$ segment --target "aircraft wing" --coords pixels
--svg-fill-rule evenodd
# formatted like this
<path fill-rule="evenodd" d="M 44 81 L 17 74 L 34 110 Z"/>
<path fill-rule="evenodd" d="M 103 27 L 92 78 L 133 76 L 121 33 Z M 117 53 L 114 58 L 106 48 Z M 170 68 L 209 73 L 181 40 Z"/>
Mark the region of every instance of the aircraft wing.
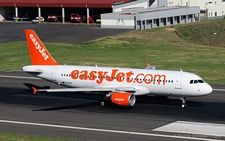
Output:
<path fill-rule="evenodd" d="M 44 91 L 47 92 L 109 92 L 116 91 L 129 92 L 127 91 L 131 92 L 135 92 L 136 91 L 134 87 L 102 87 L 86 88 L 67 88 L 51 89 L 37 89 L 33 87 L 32 87 L 34 91 L 34 94 L 38 92 Z"/>
<path fill-rule="evenodd" d="M 101 86 L 89 88 L 66 88 L 50 89 L 37 89 L 34 87 L 32 87 L 32 88 L 34 92 L 34 94 L 38 92 L 44 91 L 47 92 L 131 92 L 135 94 L 136 95 L 145 95 L 150 93 L 150 90 L 147 88 L 143 86 L 133 85 L 118 85 L 120 86 L 116 85 L 118 86 Z"/>

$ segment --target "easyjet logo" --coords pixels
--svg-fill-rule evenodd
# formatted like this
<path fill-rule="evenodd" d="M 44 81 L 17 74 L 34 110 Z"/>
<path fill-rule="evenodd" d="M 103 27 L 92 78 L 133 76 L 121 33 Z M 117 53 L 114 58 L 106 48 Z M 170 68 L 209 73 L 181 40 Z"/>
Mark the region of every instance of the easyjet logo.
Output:
<path fill-rule="evenodd" d="M 114 81 L 121 82 L 134 83 L 143 84 L 141 83 L 150 84 L 156 84 L 160 85 L 161 83 L 164 85 L 165 85 L 166 79 L 166 75 L 162 74 L 146 74 L 140 73 L 136 75 L 134 75 L 133 71 L 125 72 L 121 72 L 117 69 L 112 69 L 111 72 L 107 71 L 98 71 L 94 70 L 90 71 L 86 70 L 73 70 L 70 75 L 71 78 L 75 80 L 77 79 L 82 80 L 87 80 L 96 81 L 97 84 L 102 84 L 104 80 L 105 81 L 110 82 Z"/>
<path fill-rule="evenodd" d="M 124 101 L 124 99 L 122 98 L 115 98 L 116 101 Z"/>
<path fill-rule="evenodd" d="M 46 60 L 50 57 L 46 54 L 45 50 L 46 52 L 45 48 L 42 47 L 33 35 L 34 34 L 30 34 L 30 38 L 32 41 L 35 47 L 39 52 L 44 59 L 45 60 Z"/>

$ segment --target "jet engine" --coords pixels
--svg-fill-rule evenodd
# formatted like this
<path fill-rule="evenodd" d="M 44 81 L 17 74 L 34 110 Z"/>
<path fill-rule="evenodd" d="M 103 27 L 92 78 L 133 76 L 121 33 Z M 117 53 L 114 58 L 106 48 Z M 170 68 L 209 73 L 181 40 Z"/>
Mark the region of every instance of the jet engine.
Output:
<path fill-rule="evenodd" d="M 112 92 L 111 95 L 111 102 L 117 105 L 124 106 L 134 106 L 135 102 L 136 102 L 136 98 L 134 94 L 129 92 L 123 92 L 125 93 L 119 92 Z"/>

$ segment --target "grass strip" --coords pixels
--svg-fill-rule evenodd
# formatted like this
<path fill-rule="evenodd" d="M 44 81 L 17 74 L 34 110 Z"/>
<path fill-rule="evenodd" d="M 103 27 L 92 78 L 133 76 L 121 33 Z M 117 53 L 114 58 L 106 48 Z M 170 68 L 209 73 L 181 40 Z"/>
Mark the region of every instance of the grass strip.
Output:
<path fill-rule="evenodd" d="M 58 138 L 45 137 L 37 136 L 31 136 L 19 134 L 15 134 L 1 133 L 0 131 L 0 140 L 3 141 L 79 141 L 74 139 L 69 139 L 67 140 L 68 139 Z"/>

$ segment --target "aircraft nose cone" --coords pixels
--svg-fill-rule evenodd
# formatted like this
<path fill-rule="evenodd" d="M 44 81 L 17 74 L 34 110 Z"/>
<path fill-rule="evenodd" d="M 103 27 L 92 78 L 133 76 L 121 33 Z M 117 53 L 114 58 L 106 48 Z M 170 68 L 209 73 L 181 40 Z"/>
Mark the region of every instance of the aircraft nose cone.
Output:
<path fill-rule="evenodd" d="M 212 93 L 213 89 L 212 88 L 209 84 L 206 85 L 209 85 L 205 88 L 206 94 L 208 94 Z"/>

